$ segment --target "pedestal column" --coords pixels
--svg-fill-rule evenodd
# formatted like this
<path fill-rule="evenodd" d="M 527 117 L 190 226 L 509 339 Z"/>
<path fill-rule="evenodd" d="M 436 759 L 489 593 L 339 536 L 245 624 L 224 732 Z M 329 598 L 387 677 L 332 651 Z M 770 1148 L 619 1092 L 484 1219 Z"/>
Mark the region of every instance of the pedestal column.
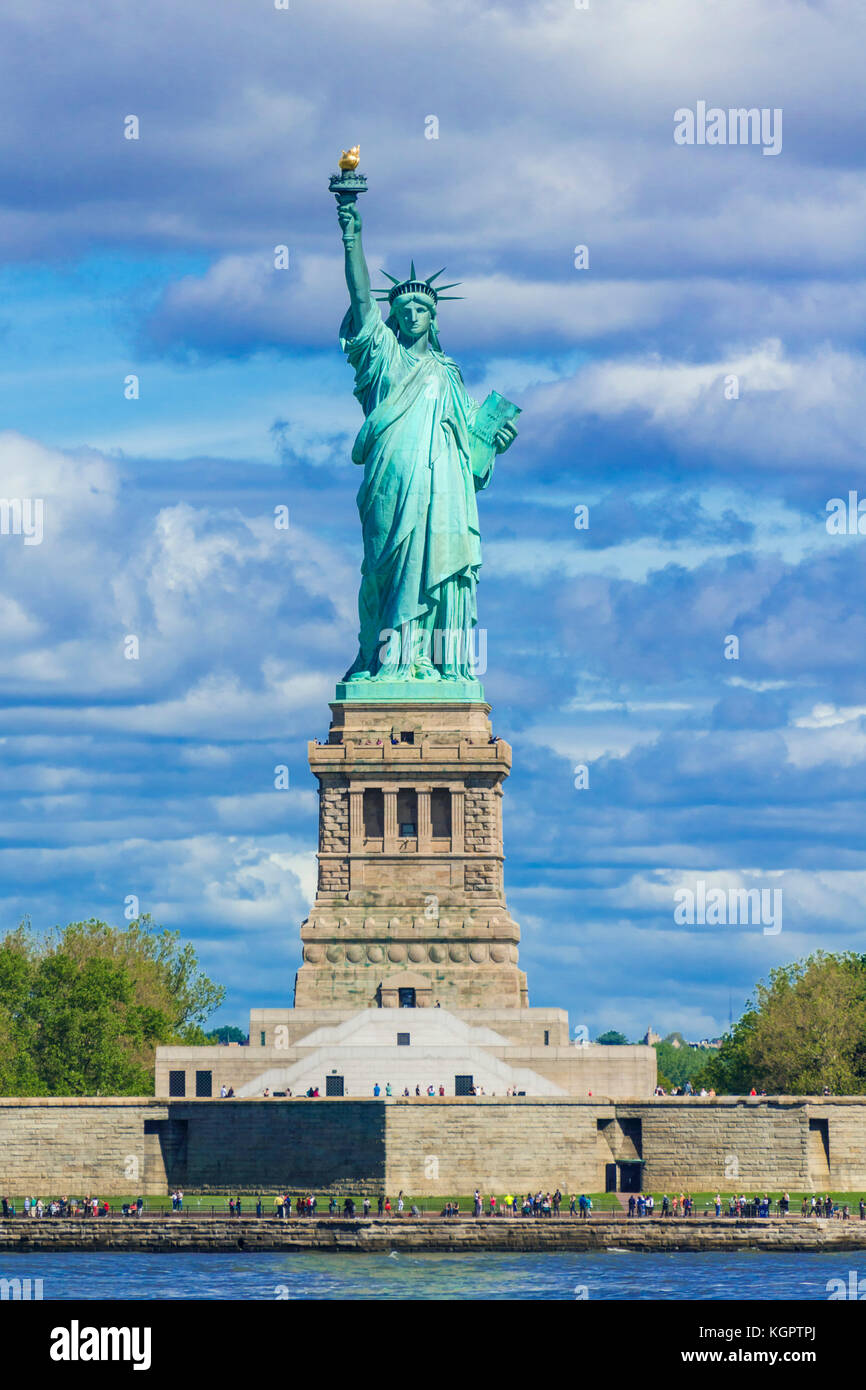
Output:
<path fill-rule="evenodd" d="M 363 852 L 364 827 L 363 806 L 363 789 L 350 789 L 349 796 L 349 807 L 350 853 L 359 854 Z"/>
<path fill-rule="evenodd" d="M 418 821 L 417 828 L 419 853 L 430 853 L 432 849 L 431 793 L 429 788 L 418 788 L 417 793 L 417 807 Z"/>
<path fill-rule="evenodd" d="M 392 854 L 397 852 L 398 825 L 397 820 L 397 790 L 386 787 L 384 791 L 384 843 L 383 848 L 385 854 Z"/>
<path fill-rule="evenodd" d="M 451 846 L 452 854 L 464 854 L 465 819 L 464 812 L 465 804 L 464 793 L 462 789 L 452 791 L 451 803 L 452 819 L 452 839 Z"/>

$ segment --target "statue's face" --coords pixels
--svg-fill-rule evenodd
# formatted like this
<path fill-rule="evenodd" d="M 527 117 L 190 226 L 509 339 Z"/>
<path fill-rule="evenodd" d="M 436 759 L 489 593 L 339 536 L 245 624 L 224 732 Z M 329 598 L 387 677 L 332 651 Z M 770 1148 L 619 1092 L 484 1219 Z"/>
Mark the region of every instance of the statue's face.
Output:
<path fill-rule="evenodd" d="M 430 328 L 433 321 L 433 308 L 426 296 L 408 295 L 399 297 L 394 303 L 394 310 L 401 333 L 406 337 L 414 341 L 423 336 Z"/>

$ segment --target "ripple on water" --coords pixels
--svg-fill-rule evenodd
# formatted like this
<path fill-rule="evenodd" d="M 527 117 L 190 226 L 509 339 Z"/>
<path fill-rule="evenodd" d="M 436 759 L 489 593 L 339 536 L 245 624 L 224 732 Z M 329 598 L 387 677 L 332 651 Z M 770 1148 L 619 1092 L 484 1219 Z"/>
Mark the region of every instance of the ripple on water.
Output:
<path fill-rule="evenodd" d="M 134 1254 L 126 1252 L 9 1254 L 0 1263 L 0 1276 L 11 1276 L 26 1263 L 26 1277 L 43 1277 L 45 1299 L 206 1300 L 350 1300 L 354 1299 L 433 1300 L 573 1300 L 583 1288 L 590 1299 L 637 1301 L 650 1300 L 825 1300 L 829 1278 L 845 1277 L 852 1267 L 863 1277 L 866 1258 L 853 1253 L 675 1252 L 504 1253 L 393 1252 L 389 1255 L 297 1251 L 248 1254 Z"/>

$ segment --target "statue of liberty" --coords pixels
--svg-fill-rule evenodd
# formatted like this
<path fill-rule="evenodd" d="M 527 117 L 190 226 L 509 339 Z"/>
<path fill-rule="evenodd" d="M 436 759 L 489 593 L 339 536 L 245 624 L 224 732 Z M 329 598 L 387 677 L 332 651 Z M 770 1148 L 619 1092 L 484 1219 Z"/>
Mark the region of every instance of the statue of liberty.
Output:
<path fill-rule="evenodd" d="M 471 639 L 477 620 L 476 590 L 482 561 L 476 493 L 491 482 L 494 454 L 506 451 L 518 433 L 511 421 L 519 410 L 494 393 L 482 407 L 468 395 L 458 365 L 442 352 L 437 329 L 437 304 L 454 285 L 433 286 L 443 270 L 424 280 L 417 277 L 413 261 L 407 280 L 387 276 L 392 285 L 375 297 L 388 300 L 389 313 L 385 322 L 373 297 L 361 237 L 362 222 L 354 193 L 340 193 L 338 175 L 330 185 L 338 194 L 338 216 L 345 248 L 345 275 L 351 303 L 340 329 L 340 342 L 355 373 L 355 392 L 366 416 L 352 449 L 352 460 L 365 470 L 357 501 L 362 525 L 364 553 L 359 601 L 359 651 L 343 682 L 402 682 L 473 681 Z M 341 160 L 342 170 L 355 168 L 358 150 Z"/>

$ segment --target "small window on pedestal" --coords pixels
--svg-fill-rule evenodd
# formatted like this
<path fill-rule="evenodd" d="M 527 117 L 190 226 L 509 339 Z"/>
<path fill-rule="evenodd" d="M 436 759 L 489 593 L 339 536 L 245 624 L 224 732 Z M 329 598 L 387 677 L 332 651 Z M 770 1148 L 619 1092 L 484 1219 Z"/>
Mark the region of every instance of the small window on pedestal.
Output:
<path fill-rule="evenodd" d="M 366 788 L 363 794 L 364 833 L 367 838 L 383 838 L 384 832 L 384 795 L 382 789 L 372 788 Z"/>
<path fill-rule="evenodd" d="M 399 789 L 397 795 L 397 818 L 399 835 L 405 837 L 417 837 L 417 792 L 413 789 Z"/>
<path fill-rule="evenodd" d="M 430 804 L 432 836 L 436 838 L 450 838 L 452 833 L 451 792 L 446 788 L 434 788 L 431 792 Z"/>

